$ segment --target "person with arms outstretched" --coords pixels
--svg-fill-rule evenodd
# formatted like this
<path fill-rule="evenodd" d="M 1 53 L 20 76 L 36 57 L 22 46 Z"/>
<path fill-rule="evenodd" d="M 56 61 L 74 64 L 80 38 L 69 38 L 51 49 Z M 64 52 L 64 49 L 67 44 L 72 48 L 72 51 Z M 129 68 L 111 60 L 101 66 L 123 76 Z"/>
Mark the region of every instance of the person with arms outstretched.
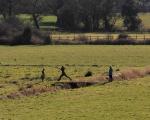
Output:
<path fill-rule="evenodd" d="M 70 79 L 71 81 L 72 79 L 68 76 L 67 75 L 65 72 L 65 67 L 63 66 L 60 68 L 61 74 L 58 80 L 59 82 L 61 80 L 63 76 L 64 76 Z"/>

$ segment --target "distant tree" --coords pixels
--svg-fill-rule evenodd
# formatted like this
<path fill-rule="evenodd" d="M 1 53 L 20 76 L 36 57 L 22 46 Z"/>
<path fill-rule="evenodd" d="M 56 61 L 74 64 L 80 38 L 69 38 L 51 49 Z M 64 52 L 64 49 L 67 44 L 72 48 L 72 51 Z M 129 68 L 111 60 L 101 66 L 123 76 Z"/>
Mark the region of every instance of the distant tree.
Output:
<path fill-rule="evenodd" d="M 102 7 L 102 9 L 101 14 L 102 12 L 101 16 L 103 28 L 104 31 L 108 32 L 112 31 L 119 16 L 118 11 L 117 13 L 118 0 L 103 0 Z"/>
<path fill-rule="evenodd" d="M 94 31 L 98 31 L 99 27 L 100 18 L 101 14 L 101 8 L 102 8 L 101 4 L 102 0 L 80 0 L 80 5 L 81 9 L 80 12 L 81 10 L 80 14 L 81 14 L 80 16 L 84 25 L 84 30 L 92 32 Z"/>
<path fill-rule="evenodd" d="M 4 18 L 5 20 L 6 18 L 6 8 L 4 6 L 6 5 L 4 0 L 0 0 L 0 13 Z"/>
<path fill-rule="evenodd" d="M 58 19 L 57 24 L 58 26 L 67 30 L 74 30 L 78 28 L 79 20 L 78 21 L 79 17 L 79 5 L 77 0 L 70 0 L 72 1 L 68 0 L 64 0 L 63 6 L 60 5 L 58 10 L 57 11 L 57 15 Z"/>
<path fill-rule="evenodd" d="M 124 26 L 127 27 L 128 32 L 129 31 L 133 31 L 138 30 L 140 26 L 142 21 L 141 20 L 138 16 L 138 10 L 137 5 L 135 1 L 136 0 L 126 0 L 123 5 L 122 8 L 122 12 L 121 12 L 124 19 Z"/>
<path fill-rule="evenodd" d="M 48 6 L 47 1 L 49 0 L 29 0 L 31 1 L 25 0 L 20 0 L 20 4 L 19 9 L 22 13 L 30 14 L 31 15 L 35 25 L 37 29 L 40 29 L 40 25 L 39 24 L 41 20 L 41 16 L 45 14 L 47 14 L 50 9 Z"/>
<path fill-rule="evenodd" d="M 40 29 L 40 23 L 43 15 L 48 15 L 52 14 L 57 16 L 57 26 L 64 29 L 69 30 L 79 30 L 82 28 L 83 30 L 92 32 L 94 31 L 98 31 L 103 28 L 103 31 L 110 31 L 114 30 L 115 26 L 115 24 L 120 14 L 120 9 L 122 15 L 124 19 L 124 26 L 128 28 L 126 29 L 132 31 L 138 29 L 141 23 L 141 21 L 138 16 L 138 7 L 142 10 L 143 10 L 147 11 L 149 7 L 149 0 L 0 0 L 0 13 L 3 17 L 5 21 L 17 17 L 18 14 L 27 14 L 31 15 L 31 17 L 37 29 Z M 147 8 L 144 7 L 147 6 Z"/>
<path fill-rule="evenodd" d="M 150 12 L 150 0 L 139 0 L 137 1 L 138 3 L 138 7 L 141 13 L 142 12 Z"/>
<path fill-rule="evenodd" d="M 4 19 L 11 17 L 14 15 L 15 15 L 16 9 L 16 7 L 18 0 L 0 0 L 0 14 L 2 14 Z"/>
<path fill-rule="evenodd" d="M 57 26 L 65 29 L 69 29 L 73 30 L 74 29 L 79 29 L 81 26 L 79 25 L 82 25 L 82 27 L 85 31 L 91 31 L 89 32 L 98 31 L 100 27 L 100 23 L 104 25 L 102 26 L 105 31 L 111 31 L 115 24 L 118 17 L 118 14 L 115 8 L 116 8 L 117 3 L 119 3 L 118 0 L 49 0 L 52 1 L 48 3 L 50 3 L 50 7 L 53 9 L 53 13 L 57 16 Z"/>
<path fill-rule="evenodd" d="M 46 4 L 47 4 L 50 9 L 51 7 L 51 12 L 55 15 L 57 16 L 58 10 L 63 7 L 65 0 L 46 0 Z"/>
<path fill-rule="evenodd" d="M 0 29 L 3 29 L 7 34 L 8 32 L 8 34 L 12 32 L 13 33 L 21 30 L 23 26 L 22 20 L 21 22 L 20 20 L 17 16 L 17 11 L 18 7 L 16 6 L 19 6 L 19 0 L 0 0 L 0 15 L 4 16 L 3 17 L 3 18 L 0 22 L 0 24 L 3 24 L 3 27 Z"/>
<path fill-rule="evenodd" d="M 48 12 L 56 16 L 57 16 L 57 20 L 56 24 L 58 27 L 61 26 L 61 20 L 59 11 L 63 6 L 65 1 L 63 0 L 46 0 L 46 4 L 47 4 L 51 11 Z"/>

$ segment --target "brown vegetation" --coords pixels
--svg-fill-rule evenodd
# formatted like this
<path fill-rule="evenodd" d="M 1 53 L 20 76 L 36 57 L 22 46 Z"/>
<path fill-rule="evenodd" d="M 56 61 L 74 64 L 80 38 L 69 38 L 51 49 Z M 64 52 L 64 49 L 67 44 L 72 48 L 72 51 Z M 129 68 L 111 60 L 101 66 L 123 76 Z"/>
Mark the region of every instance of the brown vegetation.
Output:
<path fill-rule="evenodd" d="M 2 23 L 0 23 L 0 44 L 3 45 L 28 45 L 32 44 L 36 45 L 39 44 L 37 45 L 41 44 L 39 45 L 47 44 L 51 44 L 51 40 L 49 36 L 49 33 L 47 32 L 42 32 L 38 30 L 32 29 L 34 28 L 24 26 L 20 21 L 20 24 L 18 19 L 13 19 L 12 21 L 12 19 L 7 22 L 6 21 Z"/>
<path fill-rule="evenodd" d="M 17 91 L 19 92 L 12 93 L 8 95 L 5 97 L 2 98 L 14 99 L 19 98 L 25 96 L 36 96 L 46 92 L 48 92 L 52 93 L 57 92 L 55 91 L 59 89 L 57 87 L 57 89 L 54 87 L 45 87 L 47 86 L 41 87 L 36 87 L 30 86 L 32 87 L 21 88 Z"/>

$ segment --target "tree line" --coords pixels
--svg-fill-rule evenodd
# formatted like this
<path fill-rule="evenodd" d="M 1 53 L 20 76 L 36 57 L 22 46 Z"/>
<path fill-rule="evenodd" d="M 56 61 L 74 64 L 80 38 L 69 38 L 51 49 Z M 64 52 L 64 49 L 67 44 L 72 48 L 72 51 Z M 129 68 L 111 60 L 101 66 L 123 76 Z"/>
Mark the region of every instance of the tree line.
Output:
<path fill-rule="evenodd" d="M 0 0 L 0 13 L 3 17 L 3 20 L 6 21 L 13 17 L 15 17 L 19 14 L 27 14 L 31 15 L 35 25 L 37 29 L 41 29 L 39 23 L 41 19 L 41 16 L 46 15 L 56 15 L 57 17 L 57 21 L 56 25 L 60 28 L 67 30 L 75 31 L 76 30 L 81 30 L 93 32 L 94 31 L 101 31 L 99 30 L 110 32 L 110 31 L 114 31 L 117 27 L 115 25 L 118 19 L 123 18 L 124 27 L 129 31 L 134 31 L 138 30 L 142 22 L 140 18 L 138 17 L 138 13 L 141 11 L 148 11 L 149 5 L 150 4 L 149 0 L 29 0 Z"/>

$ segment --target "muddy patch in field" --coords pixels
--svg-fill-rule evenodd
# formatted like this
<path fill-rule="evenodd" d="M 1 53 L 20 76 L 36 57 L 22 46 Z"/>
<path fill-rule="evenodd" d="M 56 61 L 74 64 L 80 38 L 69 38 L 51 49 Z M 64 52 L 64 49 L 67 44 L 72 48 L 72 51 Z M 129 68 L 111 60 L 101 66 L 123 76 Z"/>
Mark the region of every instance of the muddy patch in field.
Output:
<path fill-rule="evenodd" d="M 27 85 L 26 87 L 21 88 L 16 92 L 9 94 L 5 96 L 0 96 L 0 99 L 14 99 L 23 97 L 27 96 L 25 97 L 33 96 L 37 96 L 43 93 L 47 93 L 48 92 L 52 94 L 52 93 L 56 93 L 58 90 L 67 89 L 75 89 L 85 87 L 92 86 L 98 84 L 98 82 L 93 82 L 94 81 L 90 82 L 58 82 L 54 83 L 51 87 L 42 86 L 38 87 L 35 87 L 31 85 Z"/>
<path fill-rule="evenodd" d="M 2 88 L 6 88 L 5 87 L 4 85 L 0 85 L 0 89 Z"/>
<path fill-rule="evenodd" d="M 33 87 L 29 88 L 21 89 L 17 92 L 12 93 L 4 97 L 5 98 L 10 99 L 14 99 L 23 97 L 27 96 L 25 97 L 33 96 L 37 96 L 43 93 L 50 92 L 48 93 L 53 93 L 57 91 L 59 89 L 57 89 L 53 87 L 38 87 L 36 88 Z"/>
<path fill-rule="evenodd" d="M 95 81 L 90 82 L 86 82 L 82 81 L 84 82 L 78 82 L 80 81 L 77 82 L 73 81 L 75 82 L 71 81 L 73 82 L 57 82 L 53 84 L 54 87 L 62 89 L 75 89 L 79 88 L 92 86 L 98 84 L 98 82 L 93 82 Z"/>

